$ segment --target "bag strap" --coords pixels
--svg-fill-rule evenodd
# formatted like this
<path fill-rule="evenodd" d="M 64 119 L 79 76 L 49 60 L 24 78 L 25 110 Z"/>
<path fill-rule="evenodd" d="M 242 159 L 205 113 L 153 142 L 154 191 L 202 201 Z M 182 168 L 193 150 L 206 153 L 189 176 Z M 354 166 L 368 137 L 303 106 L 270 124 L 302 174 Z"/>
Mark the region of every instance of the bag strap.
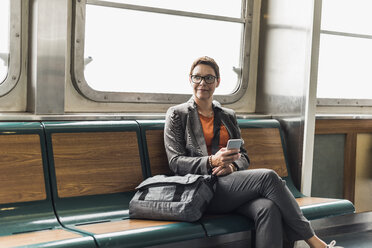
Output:
<path fill-rule="evenodd" d="M 172 201 L 173 202 L 179 202 L 181 201 L 181 197 L 185 190 L 185 185 L 177 185 L 175 191 Z"/>
<path fill-rule="evenodd" d="M 149 189 L 147 188 L 144 190 L 143 191 L 139 197 L 138 200 L 142 200 L 141 201 L 145 200 L 146 197 L 149 192 Z"/>

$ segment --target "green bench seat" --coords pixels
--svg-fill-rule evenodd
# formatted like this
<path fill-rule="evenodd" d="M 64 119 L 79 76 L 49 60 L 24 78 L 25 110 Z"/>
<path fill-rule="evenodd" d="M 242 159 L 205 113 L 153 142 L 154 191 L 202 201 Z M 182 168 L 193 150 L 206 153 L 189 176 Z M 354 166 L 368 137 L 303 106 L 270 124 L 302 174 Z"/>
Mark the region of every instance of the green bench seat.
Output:
<path fill-rule="evenodd" d="M 139 125 L 134 121 L 88 121 L 78 122 L 44 122 L 49 158 L 49 162 L 55 207 L 58 218 L 65 227 L 94 237 L 99 247 L 141 247 L 204 237 L 205 233 L 202 226 L 190 223 L 144 220 L 129 220 L 128 205 L 136 187 L 147 175 L 147 170 L 144 165 L 143 148 L 141 140 Z"/>
<path fill-rule="evenodd" d="M 128 205 L 137 185 L 147 177 L 159 174 L 171 175 L 165 153 L 163 137 L 164 121 L 160 120 L 134 121 L 77 121 L 55 122 L 22 122 L 0 123 L 0 247 L 139 247 L 178 244 L 189 240 L 198 245 L 198 240 L 206 241 L 211 238 L 244 232 L 248 235 L 254 235 L 254 223 L 249 219 L 234 213 L 223 215 L 206 215 L 200 220 L 194 223 L 129 219 Z M 280 124 L 275 120 L 238 120 L 246 147 L 251 160 L 250 169 L 261 168 L 269 168 L 274 170 L 285 180 L 308 220 L 355 212 L 353 204 L 348 200 L 306 197 L 294 187 L 286 156 L 286 147 Z"/>
<path fill-rule="evenodd" d="M 249 169 L 262 168 L 267 168 L 275 170 L 284 180 L 299 204 L 301 209 L 309 220 L 337 215 L 352 213 L 355 211 L 353 204 L 349 200 L 339 199 L 305 197 L 294 185 L 291 177 L 289 167 L 286 156 L 286 148 L 283 134 L 279 122 L 275 120 L 244 120 L 240 119 L 238 122 L 251 162 Z M 163 137 L 164 121 L 138 121 L 141 127 L 142 133 L 142 141 L 144 145 L 145 159 L 146 167 L 150 175 L 163 174 L 172 174 L 169 169 L 165 151 Z M 224 215 L 204 216 L 200 221 L 206 231 L 208 237 L 238 232 L 248 231 L 254 229 L 254 223 L 250 220 L 242 216 L 233 214 L 229 215 Z"/>
<path fill-rule="evenodd" d="M 46 155 L 45 139 L 42 124 L 35 122 L 0 122 L 0 247 L 92 247 L 96 247 L 95 243 L 93 238 L 87 235 L 83 235 L 76 232 L 65 229 L 59 223 L 54 213 L 51 195 L 48 169 Z"/>

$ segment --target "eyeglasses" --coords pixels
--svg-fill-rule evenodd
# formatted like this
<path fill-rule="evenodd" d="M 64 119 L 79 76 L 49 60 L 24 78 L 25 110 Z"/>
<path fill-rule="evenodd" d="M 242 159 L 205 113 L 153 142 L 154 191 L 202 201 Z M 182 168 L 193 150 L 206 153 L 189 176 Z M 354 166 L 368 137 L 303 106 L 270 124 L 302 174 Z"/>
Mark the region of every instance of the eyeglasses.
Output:
<path fill-rule="evenodd" d="M 204 81 L 208 84 L 213 84 L 215 81 L 217 77 L 216 77 L 212 75 L 201 76 L 197 75 L 191 75 L 191 81 L 196 84 L 200 84 L 203 79 L 204 79 Z"/>

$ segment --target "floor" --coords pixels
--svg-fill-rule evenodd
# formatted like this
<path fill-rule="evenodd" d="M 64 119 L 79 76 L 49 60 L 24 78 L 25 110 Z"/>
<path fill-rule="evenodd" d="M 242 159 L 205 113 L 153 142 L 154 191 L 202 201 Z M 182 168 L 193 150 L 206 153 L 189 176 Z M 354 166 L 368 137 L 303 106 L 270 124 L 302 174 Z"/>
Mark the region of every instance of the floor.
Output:
<path fill-rule="evenodd" d="M 326 241 L 330 241 L 329 242 L 336 239 L 337 245 L 347 248 L 372 248 L 372 230 L 369 231 L 361 232 L 346 234 L 344 234 L 332 236 L 325 238 Z"/>
<path fill-rule="evenodd" d="M 333 240 L 337 241 L 336 246 L 347 248 L 372 248 L 372 212 L 366 212 L 362 213 L 359 213 L 333 217 L 319 220 L 311 221 L 313 227 L 318 236 L 324 240 L 325 242 L 329 243 Z M 304 241 L 300 241 L 295 243 L 295 248 L 307 248 L 309 247 Z"/>
<path fill-rule="evenodd" d="M 360 232 L 354 233 L 342 234 L 325 237 L 322 237 L 325 242 L 329 243 L 333 240 L 336 240 L 336 246 L 340 246 L 346 248 L 372 248 L 372 230 L 370 231 Z M 303 241 L 301 241 L 296 243 L 295 248 L 306 248 L 310 247 Z"/>

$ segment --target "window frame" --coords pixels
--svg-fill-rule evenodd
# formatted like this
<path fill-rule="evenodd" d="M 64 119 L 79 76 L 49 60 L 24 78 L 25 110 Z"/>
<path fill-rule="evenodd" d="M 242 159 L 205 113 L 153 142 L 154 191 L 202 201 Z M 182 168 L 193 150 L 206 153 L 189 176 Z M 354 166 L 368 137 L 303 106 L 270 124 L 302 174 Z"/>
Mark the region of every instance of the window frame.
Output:
<path fill-rule="evenodd" d="M 1 97 L 7 94 L 15 87 L 18 82 L 20 77 L 21 67 L 21 42 L 22 38 L 21 36 L 22 14 L 21 16 L 22 10 L 22 0 L 11 0 L 10 3 L 9 38 L 9 54 L 8 60 L 9 62 L 8 67 L 8 71 L 7 75 L 4 80 L 0 84 L 0 97 Z"/>
<path fill-rule="evenodd" d="M 250 54 L 251 43 L 253 0 L 242 0 L 242 13 L 240 18 L 221 16 L 191 12 L 167 9 L 120 3 L 95 0 L 77 0 L 74 9 L 74 32 L 72 38 L 72 45 L 73 47 L 71 68 L 72 80 L 73 84 L 77 91 L 85 97 L 96 102 L 106 102 L 157 103 L 180 103 L 190 99 L 190 94 L 149 93 L 127 92 L 117 92 L 99 91 L 90 87 L 87 82 L 84 75 L 84 65 L 85 23 L 86 4 L 135 10 L 174 15 L 208 19 L 241 23 L 244 25 L 240 51 L 240 61 L 241 73 L 239 77 L 239 83 L 235 92 L 228 95 L 216 95 L 214 98 L 224 104 L 229 103 L 233 103 L 239 100 L 245 93 L 248 87 Z"/>
<path fill-rule="evenodd" d="M 335 98 L 317 98 L 317 106 L 327 106 L 334 107 L 332 106 L 349 107 L 368 107 L 372 106 L 372 99 L 355 99 Z M 371 39 L 372 41 L 372 35 L 367 35 L 355 33 L 334 31 L 323 29 L 320 28 L 320 35 L 324 34 L 331 35 L 346 37 L 356 38 Z M 319 59 L 319 54 L 318 57 Z"/>

